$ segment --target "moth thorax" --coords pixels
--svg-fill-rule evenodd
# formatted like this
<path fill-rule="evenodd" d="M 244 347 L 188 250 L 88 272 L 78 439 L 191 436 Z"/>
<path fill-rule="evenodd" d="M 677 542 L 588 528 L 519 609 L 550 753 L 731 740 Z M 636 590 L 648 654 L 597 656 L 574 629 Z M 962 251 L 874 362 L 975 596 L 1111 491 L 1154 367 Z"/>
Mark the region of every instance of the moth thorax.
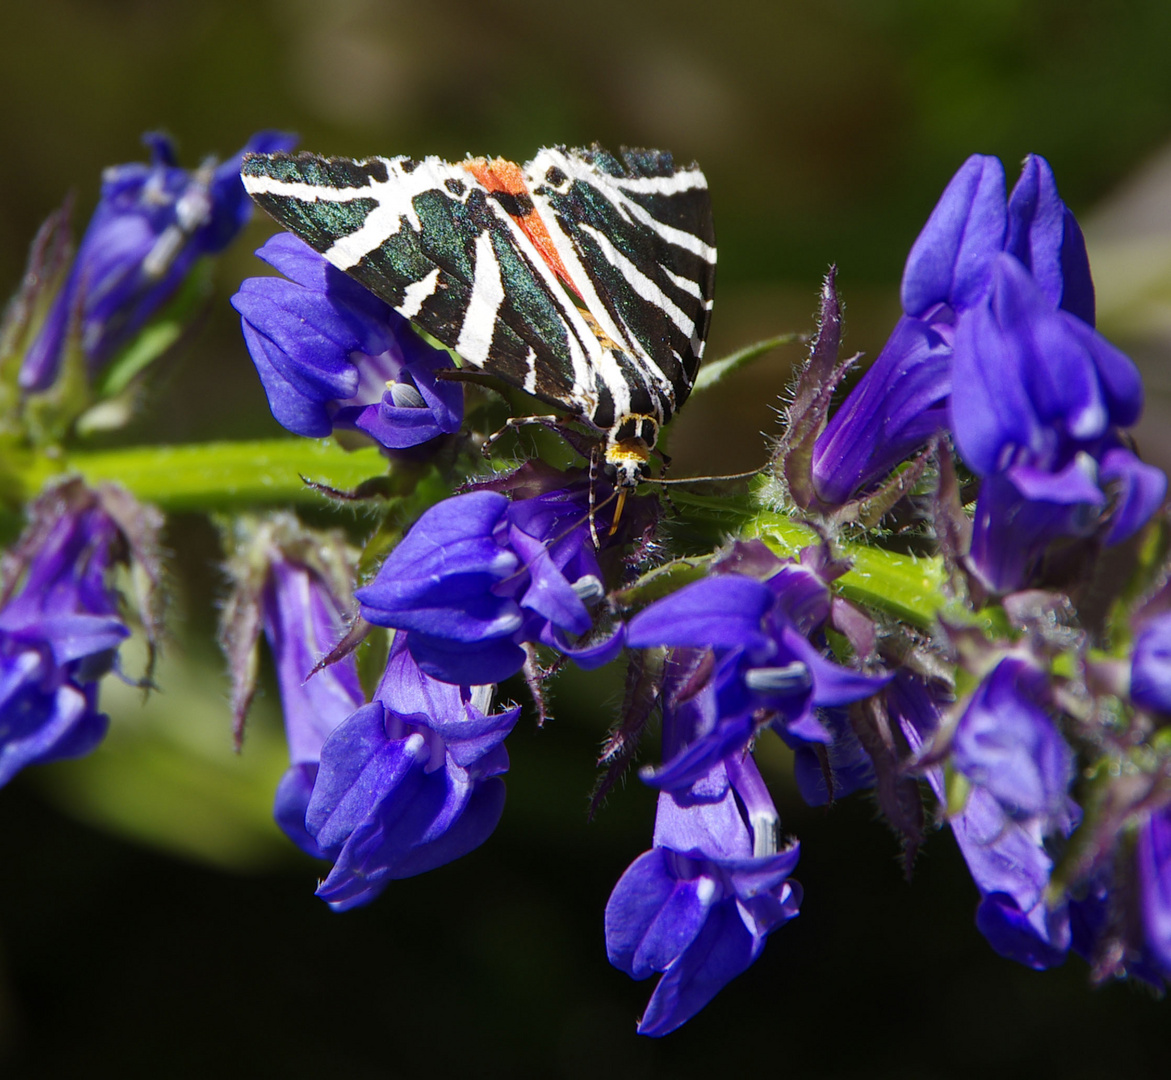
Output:
<path fill-rule="evenodd" d="M 657 440 L 659 425 L 654 417 L 643 414 L 629 414 L 622 417 L 609 432 L 605 454 L 606 464 L 614 469 L 617 486 L 622 489 L 633 489 L 649 474 L 648 460 Z"/>

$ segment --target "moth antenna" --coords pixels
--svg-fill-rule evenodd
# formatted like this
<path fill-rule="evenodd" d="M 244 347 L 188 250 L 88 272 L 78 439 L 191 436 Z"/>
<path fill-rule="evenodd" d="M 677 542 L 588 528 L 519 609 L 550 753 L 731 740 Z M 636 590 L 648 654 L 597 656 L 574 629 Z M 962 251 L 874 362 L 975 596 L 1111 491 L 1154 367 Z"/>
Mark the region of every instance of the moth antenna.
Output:
<path fill-rule="evenodd" d="M 668 479 L 663 477 L 657 478 L 652 477 L 644 478 L 642 482 L 667 486 L 693 483 L 719 481 L 727 481 L 751 478 L 758 475 L 766 466 L 762 466 L 756 469 L 736 474 L 715 475 Z"/>

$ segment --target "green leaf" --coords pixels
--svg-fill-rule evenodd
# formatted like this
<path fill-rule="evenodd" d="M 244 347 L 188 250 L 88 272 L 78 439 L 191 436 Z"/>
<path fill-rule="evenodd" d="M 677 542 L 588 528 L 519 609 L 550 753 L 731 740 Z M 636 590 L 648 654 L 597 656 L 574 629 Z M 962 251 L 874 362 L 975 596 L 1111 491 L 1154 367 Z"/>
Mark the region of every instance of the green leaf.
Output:
<path fill-rule="evenodd" d="M 211 295 L 214 259 L 204 258 L 195 263 L 172 300 L 138 332 L 136 336 L 106 365 L 96 381 L 95 396 L 100 399 L 120 394 L 138 374 L 175 344 Z"/>
<path fill-rule="evenodd" d="M 174 321 L 160 321 L 149 324 L 106 369 L 101 377 L 97 390 L 97 397 L 107 397 L 120 393 L 134 377 L 168 349 L 179 339 L 183 331 L 183 325 Z"/>
<path fill-rule="evenodd" d="M 693 396 L 714 386 L 729 375 L 779 346 L 801 342 L 807 340 L 806 336 L 795 332 L 791 332 L 758 342 L 745 347 L 725 357 L 702 366 L 699 370 L 691 392 Z"/>

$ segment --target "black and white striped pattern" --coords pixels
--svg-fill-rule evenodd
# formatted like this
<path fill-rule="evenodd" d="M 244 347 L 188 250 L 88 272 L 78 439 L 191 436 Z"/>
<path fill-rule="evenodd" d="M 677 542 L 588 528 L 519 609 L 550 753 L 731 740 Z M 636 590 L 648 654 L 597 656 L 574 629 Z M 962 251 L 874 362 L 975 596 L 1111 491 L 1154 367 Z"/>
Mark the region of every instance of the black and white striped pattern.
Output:
<path fill-rule="evenodd" d="M 711 311 L 716 256 L 707 183 L 697 166 L 676 170 L 668 153 L 626 150 L 623 163 L 596 147 L 590 150 L 544 149 L 523 168 L 523 189 L 490 190 L 472 172 L 482 159 L 454 165 L 437 159 L 376 158 L 365 161 L 284 154 L 246 156 L 241 177 L 250 196 L 276 219 L 472 365 L 565 409 L 607 435 L 608 449 L 635 437 L 652 446 L 659 426 L 667 422 L 689 394 L 702 354 Z"/>

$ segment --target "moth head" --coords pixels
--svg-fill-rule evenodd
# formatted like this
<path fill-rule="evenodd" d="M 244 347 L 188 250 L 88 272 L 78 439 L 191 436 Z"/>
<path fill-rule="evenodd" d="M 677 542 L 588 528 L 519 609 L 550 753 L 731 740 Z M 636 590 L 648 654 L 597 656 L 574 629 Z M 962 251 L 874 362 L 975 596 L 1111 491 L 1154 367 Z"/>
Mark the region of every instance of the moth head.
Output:
<path fill-rule="evenodd" d="M 608 450 L 606 457 L 606 462 L 614 468 L 616 485 L 621 489 L 628 490 L 635 489 L 649 474 L 649 467 L 647 459 L 648 452 L 644 445 L 641 449 L 641 457 L 637 456 L 637 451 L 616 457 Z"/>
<path fill-rule="evenodd" d="M 605 463 L 613 469 L 617 486 L 624 491 L 632 490 L 649 475 L 649 457 L 657 439 L 658 424 L 655 418 L 640 414 L 632 414 L 622 418 L 610 432 L 605 453 Z"/>

